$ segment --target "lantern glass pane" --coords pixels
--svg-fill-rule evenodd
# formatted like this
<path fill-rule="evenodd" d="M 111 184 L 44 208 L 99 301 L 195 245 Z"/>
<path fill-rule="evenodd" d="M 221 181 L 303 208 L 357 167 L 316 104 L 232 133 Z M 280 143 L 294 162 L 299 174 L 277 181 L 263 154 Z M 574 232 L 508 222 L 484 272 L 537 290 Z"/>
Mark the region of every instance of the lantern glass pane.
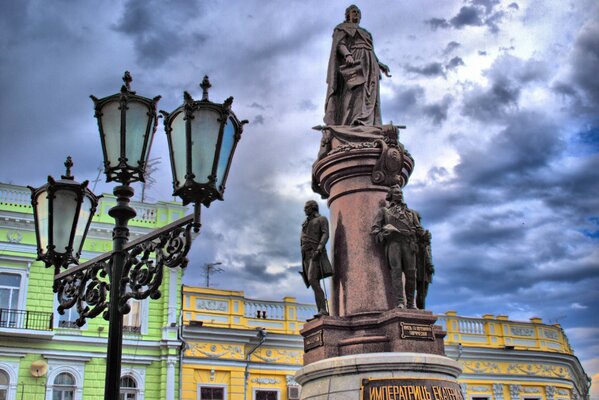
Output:
<path fill-rule="evenodd" d="M 39 247 L 44 254 L 47 252 L 48 238 L 48 222 L 49 218 L 48 205 L 48 192 L 44 190 L 37 196 L 36 201 L 37 203 L 36 208 L 38 228 L 39 238 Z"/>
<path fill-rule="evenodd" d="M 210 109 L 201 109 L 194 112 L 194 118 L 191 122 L 192 128 L 192 143 L 191 147 L 192 165 L 192 171 L 195 176 L 195 182 L 202 184 L 208 182 L 208 178 L 212 173 L 217 142 L 220 131 L 220 113 Z"/>
<path fill-rule="evenodd" d="M 185 183 L 186 167 L 186 122 L 184 118 L 185 116 L 184 112 L 180 112 L 173 120 L 171 126 L 172 129 L 170 138 L 172 147 L 172 152 L 171 156 L 174 167 L 173 174 L 173 180 L 175 183 L 175 189 L 180 187 Z"/>
<path fill-rule="evenodd" d="M 54 243 L 56 253 L 64 254 L 68 246 L 75 216 L 77 205 L 77 194 L 69 190 L 60 190 L 60 189 L 55 192 L 55 197 L 53 203 L 53 245 Z"/>
<path fill-rule="evenodd" d="M 228 118 L 223 131 L 223 136 L 221 148 L 219 158 L 217 172 L 217 185 L 222 185 L 228 162 L 233 148 L 235 133 L 235 127 L 234 123 L 231 118 Z"/>
<path fill-rule="evenodd" d="M 102 126 L 104 134 L 104 142 L 106 149 L 106 161 L 113 167 L 119 164 L 118 159 L 120 158 L 121 144 L 121 112 L 118 101 L 111 101 L 104 106 L 101 111 L 102 113 Z"/>
<path fill-rule="evenodd" d="M 141 157 L 146 155 L 142 153 L 143 146 L 146 136 L 146 131 L 149 117 L 148 114 L 148 107 L 142 103 L 138 102 L 131 102 L 127 104 L 126 119 L 126 156 L 128 160 L 127 163 L 131 166 L 137 166 L 139 161 L 147 161 Z"/>
<path fill-rule="evenodd" d="M 79 215 L 77 223 L 75 235 L 73 245 L 73 250 L 75 254 L 80 254 L 83 243 L 85 231 L 90 217 L 92 205 L 91 198 L 84 196 Z"/>

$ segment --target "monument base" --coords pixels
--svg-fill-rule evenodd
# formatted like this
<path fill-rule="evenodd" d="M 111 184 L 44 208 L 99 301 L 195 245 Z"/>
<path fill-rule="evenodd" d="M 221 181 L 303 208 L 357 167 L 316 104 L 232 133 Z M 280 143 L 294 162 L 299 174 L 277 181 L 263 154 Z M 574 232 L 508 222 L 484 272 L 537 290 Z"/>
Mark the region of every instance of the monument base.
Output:
<path fill-rule="evenodd" d="M 458 362 L 441 355 L 412 353 L 372 353 L 337 357 L 321 360 L 305 366 L 296 373 L 295 379 L 302 387 L 301 400 L 344 400 L 407 399 L 443 399 L 464 400 L 456 379 L 461 372 Z"/>
<path fill-rule="evenodd" d="M 341 317 L 325 316 L 309 320 L 300 332 L 304 338 L 304 365 L 308 365 L 317 361 L 333 357 L 365 353 L 404 352 L 444 355 L 444 347 L 443 340 L 445 333 L 440 326 L 434 324 L 437 318 L 430 311 L 418 310 L 393 309 L 388 311 L 362 313 Z"/>

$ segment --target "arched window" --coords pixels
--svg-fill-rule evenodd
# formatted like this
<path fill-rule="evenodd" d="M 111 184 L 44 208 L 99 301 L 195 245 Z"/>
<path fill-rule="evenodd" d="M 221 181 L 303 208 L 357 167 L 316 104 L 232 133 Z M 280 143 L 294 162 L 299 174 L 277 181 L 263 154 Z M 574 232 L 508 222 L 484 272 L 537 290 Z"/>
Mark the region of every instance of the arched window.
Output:
<path fill-rule="evenodd" d="M 138 394 L 137 386 L 137 382 L 133 377 L 129 376 L 123 376 L 120 380 L 120 400 L 138 400 L 137 394 Z"/>
<path fill-rule="evenodd" d="M 4 400 L 8 398 L 9 380 L 9 376 L 4 370 L 0 370 L 0 400 Z"/>
<path fill-rule="evenodd" d="M 52 396 L 52 400 L 74 400 L 75 396 L 76 384 L 74 377 L 70 374 L 65 372 L 66 373 L 61 373 L 54 379 Z"/>

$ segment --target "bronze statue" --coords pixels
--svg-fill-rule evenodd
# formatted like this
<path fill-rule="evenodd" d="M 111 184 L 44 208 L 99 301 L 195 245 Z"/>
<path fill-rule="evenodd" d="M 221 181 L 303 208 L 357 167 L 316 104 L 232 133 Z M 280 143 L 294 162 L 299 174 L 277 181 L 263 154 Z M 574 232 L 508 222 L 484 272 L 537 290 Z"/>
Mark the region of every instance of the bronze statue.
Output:
<path fill-rule="evenodd" d="M 391 276 L 396 302 L 396 308 L 416 309 L 414 301 L 416 286 L 416 253 L 418 249 L 417 236 L 422 230 L 417 213 L 407 207 L 403 199 L 402 188 L 398 185 L 390 186 L 386 199 L 390 203 L 378 210 L 371 232 L 376 242 L 384 244 L 387 264 L 391 271 Z M 404 284 L 403 274 L 405 274 L 405 289 Z"/>
<path fill-rule="evenodd" d="M 302 226 L 301 238 L 300 239 L 303 271 L 300 272 L 307 287 L 312 287 L 315 297 L 316 304 L 318 309 L 316 316 L 325 315 L 329 315 L 325 295 L 320 285 L 320 280 L 333 275 L 333 270 L 330 262 L 328 258 L 325 246 L 329 238 L 329 227 L 327 218 L 318 213 L 319 209 L 316 201 L 310 200 L 305 203 L 304 211 L 307 217 Z"/>
<path fill-rule="evenodd" d="M 379 82 L 381 71 L 390 77 L 388 66 L 380 62 L 374 52 L 372 36 L 368 31 L 359 26 L 361 15 L 360 9 L 355 5 L 350 5 L 345 12 L 345 21 L 335 27 L 333 34 L 333 39 L 327 74 L 327 93 L 325 103 L 325 114 L 324 121 L 326 125 L 367 126 L 381 126 L 380 98 L 379 93 Z"/>
<path fill-rule="evenodd" d="M 431 233 L 427 230 L 423 230 L 418 236 L 417 270 L 417 275 L 416 304 L 418 309 L 425 309 L 425 302 L 429 286 L 432 281 L 432 276 L 435 271 L 432 260 L 431 245 Z"/>

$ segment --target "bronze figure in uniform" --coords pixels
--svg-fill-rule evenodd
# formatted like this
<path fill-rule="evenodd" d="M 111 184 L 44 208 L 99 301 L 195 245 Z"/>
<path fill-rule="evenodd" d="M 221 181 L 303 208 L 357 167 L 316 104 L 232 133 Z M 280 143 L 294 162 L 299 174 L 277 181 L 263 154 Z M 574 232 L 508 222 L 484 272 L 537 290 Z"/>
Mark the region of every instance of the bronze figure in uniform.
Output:
<path fill-rule="evenodd" d="M 398 184 L 389 188 L 387 196 L 388 205 L 380 208 L 377 213 L 371 232 L 376 242 L 384 244 L 387 264 L 391 271 L 392 284 L 397 308 L 416 309 L 414 302 L 416 286 L 416 253 L 418 248 L 417 235 L 422 230 L 417 213 L 407 207 L 403 199 L 402 189 Z M 403 277 L 405 273 L 405 288 Z"/>
<path fill-rule="evenodd" d="M 431 245 L 431 234 L 429 230 L 424 230 L 419 234 L 418 239 L 417 270 L 417 284 L 416 305 L 418 309 L 425 309 L 425 302 L 429 286 L 432 282 L 432 276 L 435 271 L 432 260 Z"/>
<path fill-rule="evenodd" d="M 319 210 L 317 202 L 312 200 L 305 203 L 304 211 L 307 217 L 302 226 L 301 237 L 300 241 L 301 247 L 302 261 L 303 271 L 300 272 L 307 287 L 312 287 L 315 297 L 318 312 L 317 316 L 324 315 L 328 315 L 326 300 L 324 293 L 320 285 L 320 280 L 333 275 L 333 270 L 330 262 L 328 258 L 325 246 L 329 238 L 329 229 L 328 220 L 323 216 L 318 213 Z"/>

